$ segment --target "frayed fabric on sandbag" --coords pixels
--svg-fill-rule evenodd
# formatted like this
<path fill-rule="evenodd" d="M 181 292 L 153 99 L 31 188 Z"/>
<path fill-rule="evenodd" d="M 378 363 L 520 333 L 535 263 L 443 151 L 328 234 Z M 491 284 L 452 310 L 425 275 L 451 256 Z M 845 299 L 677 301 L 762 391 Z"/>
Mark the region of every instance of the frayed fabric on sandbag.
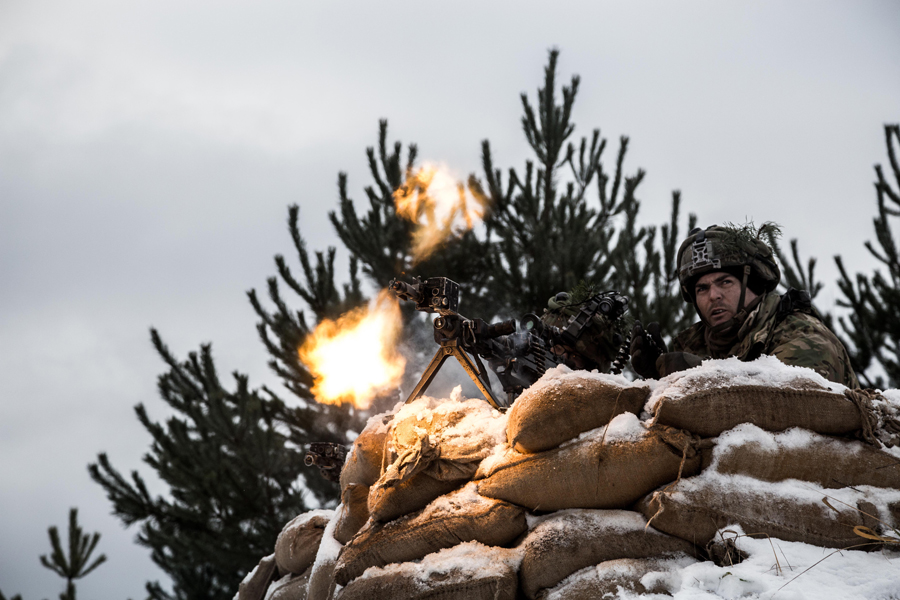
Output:
<path fill-rule="evenodd" d="M 708 544 L 720 529 L 737 524 L 750 536 L 765 536 L 833 548 L 872 547 L 871 541 L 865 538 L 866 529 L 879 528 L 878 519 L 888 526 L 894 526 L 887 508 L 891 502 L 900 500 L 900 490 L 865 487 L 821 491 L 812 487 L 798 486 L 795 481 L 772 483 L 738 475 L 727 475 L 705 472 L 699 476 L 681 481 L 649 495 L 637 505 L 653 527 L 701 546 Z"/>
<path fill-rule="evenodd" d="M 825 436 L 797 428 L 778 433 L 767 432 L 751 424 L 743 424 L 720 435 L 712 448 L 702 450 L 704 470 L 710 469 L 718 473 L 743 475 L 773 482 L 794 479 L 810 482 L 825 488 L 840 488 L 865 485 L 886 488 L 900 488 L 900 452 L 877 448 L 859 441 Z"/>
<path fill-rule="evenodd" d="M 514 550 L 487 547 L 476 542 L 469 542 L 426 556 L 420 562 L 393 564 L 380 568 L 372 568 L 343 588 L 337 596 L 337 600 L 367 600 L 381 598 L 396 600 L 423 600 L 427 599 L 454 600 L 512 600 L 516 599 L 518 557 Z"/>
<path fill-rule="evenodd" d="M 363 526 L 369 518 L 368 503 L 369 487 L 362 484 L 355 484 L 351 483 L 341 491 L 341 505 L 336 516 L 337 522 L 334 533 L 334 538 L 342 544 L 346 544 Z"/>
<path fill-rule="evenodd" d="M 616 416 L 625 412 L 639 414 L 650 392 L 649 384 L 642 382 L 630 382 L 621 376 L 578 371 L 572 372 L 565 368 L 557 368 L 547 373 L 518 398 L 509 411 L 507 438 L 510 446 L 521 453 L 533 453 L 549 450 L 585 432 L 605 425 Z"/>
<path fill-rule="evenodd" d="M 462 486 L 473 477 L 481 461 L 505 441 L 506 417 L 481 400 L 439 400 L 423 398 L 401 408 L 391 424 L 386 449 L 386 469 L 369 491 L 368 508 L 371 518 L 377 521 L 385 522 L 421 509 L 436 498 Z"/>
<path fill-rule="evenodd" d="M 369 567 L 416 560 L 439 550 L 452 547 L 461 542 L 474 541 L 490 546 L 505 546 L 527 530 L 524 509 L 505 502 L 482 497 L 475 490 L 474 484 L 469 484 L 461 490 L 438 499 L 422 511 L 405 516 L 385 524 L 377 524 L 371 521 L 342 549 L 335 571 L 335 579 L 339 585 L 345 585 L 360 575 Z"/>
<path fill-rule="evenodd" d="M 626 508 L 652 490 L 679 477 L 692 475 L 699 470 L 700 456 L 696 449 L 698 440 L 679 431 L 666 428 L 645 429 L 634 414 L 626 413 L 615 418 L 608 427 L 590 432 L 556 449 L 536 454 L 521 454 L 511 451 L 499 458 L 486 460 L 479 469 L 478 491 L 483 495 L 546 512 L 572 508 Z"/>
<path fill-rule="evenodd" d="M 671 595 L 670 592 L 678 590 L 681 583 L 680 570 L 699 561 L 689 555 L 676 555 L 670 558 L 646 558 L 640 559 L 626 558 L 607 561 L 581 570 L 568 577 L 555 587 L 538 593 L 537 600 L 591 600 L 620 597 L 621 591 L 636 595 L 643 594 Z"/>
<path fill-rule="evenodd" d="M 275 561 L 281 574 L 301 574 L 312 564 L 316 556 L 325 528 L 335 515 L 335 511 L 329 510 L 314 510 L 297 516 L 287 524 L 277 538 L 275 548 Z"/>
<path fill-rule="evenodd" d="M 638 512 L 619 510 L 574 510 L 557 512 L 546 517 L 532 529 L 518 547 L 523 553 L 520 575 L 520 587 L 527 597 L 534 600 L 539 591 L 554 587 L 564 579 L 579 570 L 610 560 L 624 558 L 646 558 L 676 553 L 684 555 L 694 554 L 694 545 L 682 539 L 665 534 L 647 526 L 646 519 Z"/>

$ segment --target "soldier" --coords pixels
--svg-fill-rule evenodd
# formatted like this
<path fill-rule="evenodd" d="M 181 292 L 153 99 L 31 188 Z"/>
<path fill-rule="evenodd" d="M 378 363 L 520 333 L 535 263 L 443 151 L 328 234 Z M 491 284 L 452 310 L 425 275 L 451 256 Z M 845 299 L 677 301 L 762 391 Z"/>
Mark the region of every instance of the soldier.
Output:
<path fill-rule="evenodd" d="M 852 369 L 846 349 L 812 306 L 808 292 L 791 289 L 784 295 L 773 293 L 780 280 L 780 273 L 771 248 L 759 238 L 766 230 L 777 231 L 774 225 L 766 224 L 758 231 L 752 227 L 716 226 L 692 230 L 677 252 L 678 274 L 683 299 L 695 306 L 701 320 L 673 338 L 673 352 L 669 352 L 662 339 L 658 323 L 649 323 L 645 331 L 639 321 L 635 323 L 630 351 L 633 369 L 644 378 L 657 378 L 698 365 L 706 358 L 736 357 L 743 361 L 751 361 L 764 354 L 774 356 L 786 364 L 811 368 L 828 379 L 851 388 L 859 388 L 859 383 Z"/>

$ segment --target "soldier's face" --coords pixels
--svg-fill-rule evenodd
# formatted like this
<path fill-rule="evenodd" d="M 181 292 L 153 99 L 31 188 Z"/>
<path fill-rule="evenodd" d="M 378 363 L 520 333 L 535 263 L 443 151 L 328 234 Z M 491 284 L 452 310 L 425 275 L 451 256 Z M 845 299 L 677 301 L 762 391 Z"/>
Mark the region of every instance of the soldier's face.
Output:
<path fill-rule="evenodd" d="M 695 295 L 697 308 L 704 321 L 711 326 L 716 326 L 733 318 L 737 312 L 740 295 L 741 282 L 735 276 L 722 272 L 713 272 L 703 276 L 695 283 Z M 748 288 L 745 293 L 745 306 L 758 296 Z"/>

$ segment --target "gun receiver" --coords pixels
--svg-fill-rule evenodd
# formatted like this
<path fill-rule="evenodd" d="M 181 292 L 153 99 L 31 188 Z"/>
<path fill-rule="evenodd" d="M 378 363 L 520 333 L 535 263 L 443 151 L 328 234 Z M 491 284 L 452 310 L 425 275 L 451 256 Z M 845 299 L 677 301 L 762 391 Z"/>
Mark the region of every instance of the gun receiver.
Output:
<path fill-rule="evenodd" d="M 389 286 L 400 299 L 415 302 L 417 311 L 439 314 L 434 320 L 434 339 L 440 346 L 406 402 L 414 400 L 421 396 L 432 381 L 447 358 L 454 356 L 491 405 L 500 410 L 508 408 L 520 393 L 539 379 L 547 369 L 563 363 L 578 369 L 582 364 L 569 353 L 553 351 L 565 347 L 572 350 L 595 314 L 599 311 L 613 321 L 619 318 L 626 310 L 628 299 L 614 291 L 596 295 L 583 304 L 580 312 L 573 316 L 563 329 L 544 325 L 536 315 L 528 314 L 521 321 L 521 331 L 517 331 L 515 319 L 491 324 L 479 319 L 469 319 L 459 314 L 459 284 L 445 277 L 434 277 L 423 280 L 417 278 L 413 283 L 392 280 Z M 502 401 L 495 398 L 482 358 L 495 373 L 507 397 Z"/>

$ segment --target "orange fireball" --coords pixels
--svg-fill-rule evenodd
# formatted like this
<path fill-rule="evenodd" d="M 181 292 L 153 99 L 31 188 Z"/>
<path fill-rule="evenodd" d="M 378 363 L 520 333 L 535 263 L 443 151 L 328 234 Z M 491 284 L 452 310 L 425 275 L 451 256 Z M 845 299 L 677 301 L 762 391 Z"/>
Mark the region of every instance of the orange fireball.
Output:
<path fill-rule="evenodd" d="M 336 320 L 323 320 L 308 337 L 299 351 L 300 360 L 308 367 L 315 379 L 312 392 L 317 401 L 330 404 L 352 403 L 356 408 L 365 409 L 369 407 L 374 396 L 384 389 L 398 385 L 404 372 L 406 361 L 396 350 L 395 343 L 402 326 L 399 303 L 388 291 L 382 291 L 368 306 L 353 310 Z"/>
<path fill-rule="evenodd" d="M 422 168 L 409 176 L 406 182 L 393 193 L 397 214 L 416 225 L 413 235 L 412 254 L 415 263 L 427 258 L 446 241 L 472 228 L 477 220 L 483 219 L 483 202 L 468 203 L 466 187 L 452 176 L 447 168 L 427 164 Z"/>

